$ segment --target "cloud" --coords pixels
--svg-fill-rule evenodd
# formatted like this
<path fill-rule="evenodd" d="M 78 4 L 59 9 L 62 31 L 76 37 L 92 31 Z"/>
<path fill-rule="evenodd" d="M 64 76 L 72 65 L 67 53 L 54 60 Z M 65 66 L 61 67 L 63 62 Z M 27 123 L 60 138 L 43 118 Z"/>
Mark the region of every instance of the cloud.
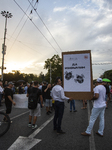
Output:
<path fill-rule="evenodd" d="M 59 12 L 64 11 L 68 8 L 66 7 L 56 7 L 58 8 L 54 8 L 53 12 Z"/>
<path fill-rule="evenodd" d="M 64 1 L 58 0 L 60 1 L 54 1 L 49 4 L 43 0 L 39 4 L 37 10 L 50 31 L 57 42 L 61 48 L 64 53 L 64 51 L 87 50 L 92 50 L 92 58 L 93 62 L 106 62 L 111 61 L 112 51 L 112 30 L 111 26 L 112 10 L 112 0 L 88 0 Z M 31 22 L 28 20 L 20 35 L 16 42 L 12 48 L 12 50 L 9 50 L 14 39 L 9 40 L 5 62 L 7 62 L 6 59 L 24 63 L 31 62 L 22 69 L 23 72 L 33 72 L 38 74 L 39 72 L 43 71 L 43 66 L 37 63 L 45 62 L 46 58 L 51 58 L 53 55 L 58 53 L 61 57 L 61 51 L 47 30 L 38 17 L 36 13 L 33 13 L 32 16 L 34 22 L 42 33 L 48 40 L 48 41 L 44 38 Z M 0 3 L 3 8 L 2 9 L 10 8 L 9 11 L 11 11 L 14 15 L 12 19 L 8 19 L 8 24 L 7 37 L 8 38 L 8 34 L 11 35 L 16 26 L 20 19 L 23 14 L 19 8 L 13 3 L 8 3 L 7 0 L 2 0 Z M 98 72 L 102 72 L 102 68 L 109 68 L 109 65 L 105 66 L 100 66 L 94 67 L 94 77 L 96 77 Z M 17 2 L 26 10 L 29 4 L 23 5 L 23 0 Z M 24 16 L 24 19 L 17 31 L 12 37 L 16 37 L 22 25 L 26 19 Z M 3 36 L 4 26 L 0 30 L 1 35 Z M 2 20 L 2 24 L 4 25 L 3 18 L 1 16 Z M 52 46 L 47 42 L 49 41 L 52 45 Z M 15 6 L 14 10 L 13 7 L 11 6 Z M 2 42 L 0 40 L 1 44 L 2 46 Z M 53 46 L 55 49 L 54 51 Z M 6 4 L 7 1 L 7 6 Z M 98 70 L 99 67 L 99 71 Z"/>

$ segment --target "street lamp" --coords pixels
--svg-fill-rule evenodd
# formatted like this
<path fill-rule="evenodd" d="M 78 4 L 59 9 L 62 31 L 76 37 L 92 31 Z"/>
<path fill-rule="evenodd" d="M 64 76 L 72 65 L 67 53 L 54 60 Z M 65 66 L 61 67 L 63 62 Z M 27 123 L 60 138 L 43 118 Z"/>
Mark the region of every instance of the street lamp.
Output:
<path fill-rule="evenodd" d="M 6 19 L 5 20 L 5 25 L 4 38 L 4 42 L 2 46 L 2 55 L 3 53 L 2 64 L 1 73 L 2 77 L 1 75 L 1 81 L 3 81 L 3 70 L 5 69 L 4 66 L 4 56 L 6 53 L 6 47 L 5 43 L 6 37 L 7 27 L 6 29 L 7 25 L 7 18 L 12 18 L 12 14 L 7 11 L 8 12 L 4 11 L 1 11 L 2 17 L 3 15 Z"/>

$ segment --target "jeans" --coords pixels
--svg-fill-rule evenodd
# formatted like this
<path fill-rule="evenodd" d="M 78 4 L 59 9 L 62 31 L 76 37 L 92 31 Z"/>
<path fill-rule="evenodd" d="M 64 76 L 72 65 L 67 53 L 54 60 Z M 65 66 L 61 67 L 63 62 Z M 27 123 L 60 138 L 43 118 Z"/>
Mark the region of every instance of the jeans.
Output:
<path fill-rule="evenodd" d="M 61 129 L 61 124 L 63 116 L 64 110 L 64 102 L 55 101 L 55 113 L 53 122 L 54 126 L 54 130 L 60 131 Z"/>
<path fill-rule="evenodd" d="M 70 111 L 72 111 L 72 105 L 73 107 L 73 111 L 75 111 L 75 100 L 71 100 L 73 101 L 70 101 Z"/>
<path fill-rule="evenodd" d="M 98 133 L 102 135 L 103 135 L 104 127 L 104 117 L 106 105 L 105 107 L 99 108 L 93 108 L 92 111 L 90 118 L 89 125 L 86 130 L 85 132 L 89 134 L 91 134 L 91 131 L 98 116 L 99 116 L 99 128 Z"/>

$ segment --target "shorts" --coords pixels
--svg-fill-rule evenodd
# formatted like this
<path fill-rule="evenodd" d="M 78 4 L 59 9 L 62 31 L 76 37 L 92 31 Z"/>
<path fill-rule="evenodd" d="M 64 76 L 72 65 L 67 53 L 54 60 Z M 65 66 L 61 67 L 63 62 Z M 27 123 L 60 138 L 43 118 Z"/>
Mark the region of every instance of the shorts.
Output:
<path fill-rule="evenodd" d="M 52 107 L 52 99 L 46 99 L 46 107 Z"/>
<path fill-rule="evenodd" d="M 10 114 L 12 109 L 12 102 L 5 102 L 6 110 L 6 114 Z"/>
<path fill-rule="evenodd" d="M 33 116 L 37 116 L 37 117 L 41 116 L 41 111 L 40 104 L 38 102 L 37 107 L 36 109 L 30 109 L 30 114 L 28 115 Z"/>

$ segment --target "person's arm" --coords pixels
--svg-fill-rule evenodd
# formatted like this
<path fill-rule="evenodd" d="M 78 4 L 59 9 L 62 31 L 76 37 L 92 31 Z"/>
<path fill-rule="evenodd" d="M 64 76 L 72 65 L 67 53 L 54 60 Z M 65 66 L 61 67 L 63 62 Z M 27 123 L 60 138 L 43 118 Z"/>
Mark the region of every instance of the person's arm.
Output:
<path fill-rule="evenodd" d="M 92 99 L 90 100 L 97 100 L 99 97 L 99 93 L 95 93 Z"/>
<path fill-rule="evenodd" d="M 63 88 L 61 90 L 61 99 L 64 100 L 71 100 L 69 101 L 73 100 L 73 98 L 67 97 L 65 96 Z"/>
<path fill-rule="evenodd" d="M 48 89 L 48 85 L 47 87 L 44 91 L 45 93 Z"/>
<path fill-rule="evenodd" d="M 26 97 L 29 97 L 29 88 L 27 89 L 27 93 Z"/>
<path fill-rule="evenodd" d="M 44 91 L 45 93 L 49 88 L 49 83 L 47 87 Z"/>
<path fill-rule="evenodd" d="M 11 96 L 9 94 L 8 99 L 14 104 L 12 105 L 16 105 L 16 104 L 13 100 Z"/>
<path fill-rule="evenodd" d="M 43 104 L 43 100 L 42 95 L 40 95 L 40 99 L 42 107 L 45 106 Z"/>

